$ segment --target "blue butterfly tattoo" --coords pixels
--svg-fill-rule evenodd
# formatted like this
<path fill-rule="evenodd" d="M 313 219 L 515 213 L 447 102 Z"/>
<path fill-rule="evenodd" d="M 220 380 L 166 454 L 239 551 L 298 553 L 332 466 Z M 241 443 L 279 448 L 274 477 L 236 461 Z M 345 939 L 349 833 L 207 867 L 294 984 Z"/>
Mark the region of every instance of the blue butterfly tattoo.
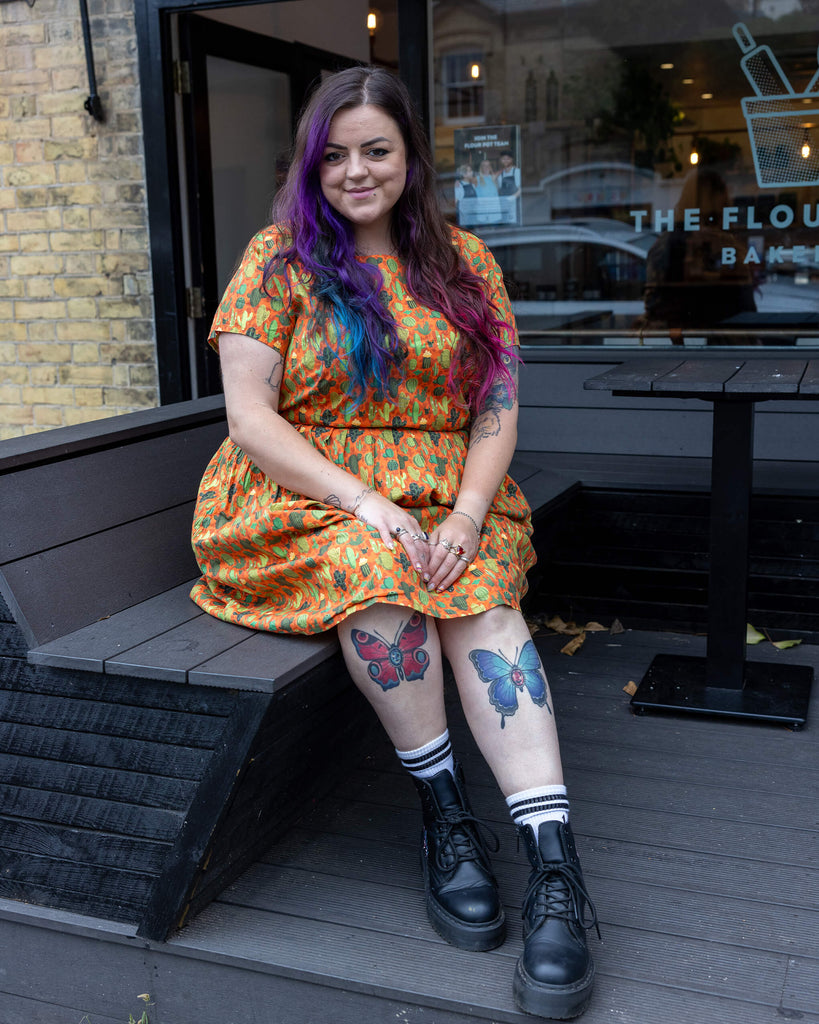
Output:
<path fill-rule="evenodd" d="M 501 729 L 505 724 L 505 717 L 513 715 L 518 708 L 518 697 L 526 688 L 535 706 L 545 706 L 552 715 L 548 702 L 548 694 L 545 680 L 534 643 L 530 640 L 523 645 L 519 659 L 516 649 L 514 661 L 510 661 L 502 654 L 480 649 L 471 651 L 469 656 L 482 681 L 489 684 L 488 694 L 490 702 L 501 715 Z"/>

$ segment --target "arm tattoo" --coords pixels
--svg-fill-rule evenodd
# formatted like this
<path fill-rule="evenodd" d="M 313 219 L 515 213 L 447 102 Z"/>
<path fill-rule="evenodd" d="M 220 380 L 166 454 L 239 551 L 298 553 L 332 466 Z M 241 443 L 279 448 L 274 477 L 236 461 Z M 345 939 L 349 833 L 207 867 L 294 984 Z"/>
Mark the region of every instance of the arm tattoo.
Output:
<path fill-rule="evenodd" d="M 496 378 L 491 387 L 481 408 L 474 418 L 470 433 L 470 445 L 474 445 L 488 437 L 497 436 L 501 430 L 500 409 L 511 410 L 514 406 L 517 394 L 518 376 L 517 362 L 510 367 L 511 357 L 504 355 L 503 360 L 509 371 L 512 378 L 511 383 L 500 377 Z"/>
<path fill-rule="evenodd" d="M 323 499 L 323 503 L 339 509 L 342 507 L 341 502 L 338 496 L 334 494 L 330 494 Z"/>
<path fill-rule="evenodd" d="M 266 379 L 266 382 L 271 391 L 278 394 L 280 389 L 283 373 L 283 358 L 277 354 L 269 375 Z"/>

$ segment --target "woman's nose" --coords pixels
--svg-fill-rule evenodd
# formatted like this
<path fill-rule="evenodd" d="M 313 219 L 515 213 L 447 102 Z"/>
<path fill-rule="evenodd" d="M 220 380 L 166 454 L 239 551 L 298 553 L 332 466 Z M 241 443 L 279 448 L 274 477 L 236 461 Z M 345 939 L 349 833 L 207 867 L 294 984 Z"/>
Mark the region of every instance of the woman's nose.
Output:
<path fill-rule="evenodd" d="M 347 165 L 347 174 L 348 178 L 357 180 L 365 177 L 368 172 L 363 159 L 361 156 L 353 153 L 348 156 Z"/>

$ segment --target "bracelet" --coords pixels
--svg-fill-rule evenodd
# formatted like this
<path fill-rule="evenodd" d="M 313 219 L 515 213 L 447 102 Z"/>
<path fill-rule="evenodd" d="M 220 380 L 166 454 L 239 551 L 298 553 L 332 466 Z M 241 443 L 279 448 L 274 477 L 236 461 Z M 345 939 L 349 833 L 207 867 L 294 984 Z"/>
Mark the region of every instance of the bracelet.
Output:
<path fill-rule="evenodd" d="M 374 487 L 367 487 L 356 499 L 350 511 L 355 516 L 357 516 L 359 507 L 366 497 L 374 492 Z"/>
<path fill-rule="evenodd" d="M 462 511 L 457 510 L 453 510 L 449 515 L 460 515 L 466 517 L 471 522 L 477 533 L 478 537 L 480 537 L 482 533 L 482 529 L 478 525 L 474 518 L 470 515 Z"/>

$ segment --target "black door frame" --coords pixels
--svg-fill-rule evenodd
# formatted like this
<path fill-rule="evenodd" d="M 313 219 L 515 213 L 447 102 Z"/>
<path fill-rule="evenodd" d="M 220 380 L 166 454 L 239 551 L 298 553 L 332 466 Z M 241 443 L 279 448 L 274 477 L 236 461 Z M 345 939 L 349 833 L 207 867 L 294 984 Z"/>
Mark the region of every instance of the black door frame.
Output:
<path fill-rule="evenodd" d="M 159 392 L 162 405 L 191 398 L 191 381 L 182 243 L 182 215 L 176 147 L 171 36 L 171 15 L 182 12 L 193 12 L 228 6 L 244 6 L 281 0 L 243 0 L 235 4 L 217 0 L 135 0 L 135 24 L 137 37 L 142 108 L 146 182 L 154 296 Z M 428 0 L 397 0 L 399 35 L 399 73 L 407 85 L 429 130 Z"/>

